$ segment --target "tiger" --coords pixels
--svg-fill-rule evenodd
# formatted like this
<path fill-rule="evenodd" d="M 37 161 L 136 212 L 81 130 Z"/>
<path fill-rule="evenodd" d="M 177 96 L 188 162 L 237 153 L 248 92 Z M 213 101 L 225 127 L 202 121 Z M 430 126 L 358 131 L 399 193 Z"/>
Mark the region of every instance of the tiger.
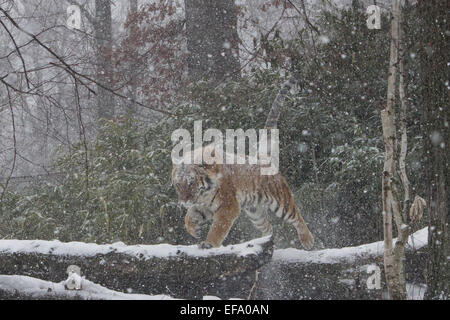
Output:
<path fill-rule="evenodd" d="M 260 164 L 221 164 L 217 163 L 209 164 L 203 162 L 199 164 L 174 163 L 172 173 L 172 183 L 177 191 L 179 203 L 188 209 L 184 218 L 185 228 L 189 234 L 198 239 L 203 225 L 211 223 L 206 239 L 198 245 L 204 249 L 221 246 L 231 229 L 233 224 L 243 210 L 246 213 L 255 228 L 260 231 L 263 236 L 272 235 L 273 229 L 269 215 L 269 212 L 293 225 L 297 232 L 302 246 L 308 250 L 312 249 L 314 242 L 314 238 L 295 203 L 293 195 L 285 178 L 279 173 L 272 175 L 260 175 Z M 291 87 L 295 82 L 295 78 L 291 77 L 282 87 L 275 99 L 267 118 L 265 128 L 270 129 L 276 127 L 280 111 L 280 107 Z M 202 147 L 201 152 L 214 156 L 213 145 Z"/>

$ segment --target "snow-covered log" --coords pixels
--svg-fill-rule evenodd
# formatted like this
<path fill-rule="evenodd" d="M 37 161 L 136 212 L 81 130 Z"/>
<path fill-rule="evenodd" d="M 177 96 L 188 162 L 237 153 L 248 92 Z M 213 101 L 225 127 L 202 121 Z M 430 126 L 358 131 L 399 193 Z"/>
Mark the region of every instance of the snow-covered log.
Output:
<path fill-rule="evenodd" d="M 82 277 L 113 290 L 150 295 L 164 294 L 176 298 L 200 299 L 206 295 L 214 295 L 224 299 L 228 298 L 277 299 L 379 299 L 386 298 L 386 288 L 383 269 L 383 241 L 353 247 L 307 251 L 290 248 L 274 250 L 270 238 L 266 237 L 241 244 L 206 250 L 194 246 L 146 245 L 126 246 L 121 243 L 102 245 L 79 243 L 63 243 L 56 241 L 38 241 L 0 240 L 0 274 L 24 275 L 59 283 L 67 278 L 66 270 L 69 265 L 80 266 Z M 428 229 L 424 228 L 411 235 L 406 250 L 405 272 L 409 287 L 425 289 L 419 285 L 425 282 L 423 277 L 426 264 Z M 0 292 L 2 287 L 14 287 L 14 278 L 0 277 Z M 125 299 L 134 297 L 117 295 L 111 298 Z M 73 292 L 60 297 L 72 298 Z M 34 298 L 39 298 L 41 288 Z M 16 286 L 23 287 L 19 281 Z"/>
<path fill-rule="evenodd" d="M 198 298 L 202 297 L 212 283 L 219 282 L 218 287 L 225 277 L 237 282 L 241 273 L 252 272 L 268 262 L 271 258 L 273 251 L 273 245 L 270 237 L 265 237 L 240 244 L 217 248 L 207 249 L 201 249 L 196 246 L 177 246 L 165 244 L 155 245 L 141 245 L 127 246 L 122 243 L 116 243 L 109 245 L 101 245 L 78 242 L 63 243 L 58 241 L 26 240 L 0 240 L 0 275 L 24 275 L 55 282 L 59 282 L 67 278 L 66 272 L 68 267 L 74 265 L 80 268 L 83 277 L 108 288 L 124 292 L 132 292 L 152 295 L 165 293 L 175 297 L 185 297 Z"/>
<path fill-rule="evenodd" d="M 387 298 L 383 261 L 384 246 L 383 241 L 358 246 L 335 249 L 327 249 L 315 251 L 307 251 L 290 248 L 286 249 L 275 250 L 271 263 L 264 266 L 260 271 L 258 288 L 254 294 L 254 298 L 265 299 L 382 299 Z M 405 272 L 407 284 L 419 286 L 425 282 L 424 275 L 427 258 L 428 229 L 424 228 L 410 235 L 406 250 Z"/>

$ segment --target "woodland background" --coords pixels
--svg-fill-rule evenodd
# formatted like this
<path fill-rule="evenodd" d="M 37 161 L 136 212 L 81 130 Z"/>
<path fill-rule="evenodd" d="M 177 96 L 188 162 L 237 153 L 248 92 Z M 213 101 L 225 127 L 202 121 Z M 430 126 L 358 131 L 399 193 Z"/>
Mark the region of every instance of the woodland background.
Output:
<path fill-rule="evenodd" d="M 0 8 L 0 239 L 37 239 L 107 243 L 121 241 L 127 244 L 146 243 L 192 244 L 196 242 L 184 229 L 184 210 L 177 205 L 177 197 L 170 183 L 172 131 L 181 127 L 192 130 L 194 120 L 203 120 L 203 128 L 262 128 L 272 101 L 283 82 L 292 74 L 299 74 L 299 86 L 285 103 L 280 119 L 280 169 L 294 191 L 297 202 L 316 239 L 316 248 L 344 247 L 377 241 L 383 238 L 381 191 L 384 151 L 380 112 L 386 104 L 387 76 L 389 65 L 390 26 L 390 1 L 376 1 L 382 9 L 381 30 L 368 30 L 366 8 L 375 1 L 308 1 L 298 0 L 206 1 L 202 0 L 112 1 L 2 0 Z M 429 203 L 422 220 L 413 225 L 414 231 L 428 225 L 431 231 L 429 260 L 428 297 L 432 298 L 448 288 L 448 187 L 449 25 L 449 1 L 422 1 L 404 2 L 405 55 L 408 110 L 407 117 L 408 149 L 407 168 L 414 194 L 421 194 Z M 224 244 L 242 242 L 260 236 L 243 215 L 236 223 Z M 295 231 L 277 221 L 275 225 L 275 244 L 278 248 L 300 247 Z M 67 6 L 78 4 L 82 15 L 82 28 L 76 31 L 67 27 Z"/>

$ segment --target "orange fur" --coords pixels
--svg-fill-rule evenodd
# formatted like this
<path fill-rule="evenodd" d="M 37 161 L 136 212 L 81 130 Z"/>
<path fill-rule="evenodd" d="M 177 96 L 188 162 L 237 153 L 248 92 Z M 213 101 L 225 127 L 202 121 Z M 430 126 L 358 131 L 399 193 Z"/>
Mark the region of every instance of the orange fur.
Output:
<path fill-rule="evenodd" d="M 295 204 L 293 195 L 285 179 L 281 174 L 271 175 L 260 175 L 260 165 L 216 164 L 211 165 L 183 164 L 173 166 L 172 181 L 178 193 L 180 202 L 185 205 L 188 209 L 185 219 L 186 230 L 195 237 L 199 236 L 200 225 L 212 220 L 212 224 L 205 242 L 204 246 L 220 246 L 230 230 L 235 220 L 243 209 L 246 212 L 256 228 L 264 234 L 272 234 L 272 227 L 268 216 L 268 212 L 274 213 L 279 217 L 291 223 L 296 229 L 302 244 L 306 249 L 311 249 L 313 245 L 313 237 Z"/>

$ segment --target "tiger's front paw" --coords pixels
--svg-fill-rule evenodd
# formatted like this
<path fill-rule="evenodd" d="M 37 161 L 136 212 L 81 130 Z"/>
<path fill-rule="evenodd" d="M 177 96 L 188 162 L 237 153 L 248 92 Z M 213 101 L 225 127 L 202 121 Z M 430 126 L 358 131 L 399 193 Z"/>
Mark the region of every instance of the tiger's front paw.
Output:
<path fill-rule="evenodd" d="M 193 236 L 195 238 L 200 238 L 201 230 L 201 224 L 196 218 L 191 216 L 192 215 L 186 215 L 185 218 L 185 225 L 187 232 Z"/>
<path fill-rule="evenodd" d="M 198 247 L 201 249 L 208 249 L 213 248 L 213 245 L 211 243 L 204 241 L 202 241 L 202 242 L 198 244 Z"/>

